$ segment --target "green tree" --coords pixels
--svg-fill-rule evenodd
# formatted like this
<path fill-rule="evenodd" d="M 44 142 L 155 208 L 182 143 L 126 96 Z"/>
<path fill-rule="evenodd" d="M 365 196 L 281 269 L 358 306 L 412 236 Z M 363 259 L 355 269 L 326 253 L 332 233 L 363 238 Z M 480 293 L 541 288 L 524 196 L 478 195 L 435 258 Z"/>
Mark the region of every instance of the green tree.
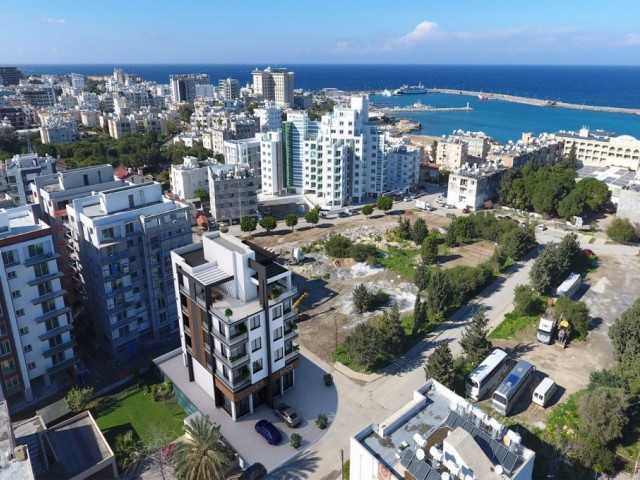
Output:
<path fill-rule="evenodd" d="M 298 223 L 298 217 L 295 213 L 291 212 L 292 213 L 288 213 L 285 217 L 285 221 L 286 225 L 292 229 L 292 232 Z"/>
<path fill-rule="evenodd" d="M 140 458 L 141 450 L 140 442 L 135 438 L 133 430 L 128 430 L 123 434 L 117 435 L 115 439 L 115 450 L 116 460 L 120 471 L 125 471 L 137 463 Z"/>
<path fill-rule="evenodd" d="M 186 423 L 185 427 L 186 439 L 177 442 L 173 452 L 175 463 L 175 473 L 178 478 L 189 480 L 222 480 L 226 478 L 226 473 L 234 457 L 234 451 L 224 440 L 220 432 L 220 426 L 211 423 L 208 416 L 198 416 Z"/>
<path fill-rule="evenodd" d="M 421 245 L 429 233 L 428 228 L 424 219 L 423 218 L 419 218 L 415 220 L 412 231 L 412 239 L 417 245 Z"/>
<path fill-rule="evenodd" d="M 430 150 L 430 159 L 432 163 L 436 162 L 437 155 L 437 151 L 438 143 L 436 140 L 433 140 Z"/>
<path fill-rule="evenodd" d="M 574 216 L 582 216 L 585 212 L 586 205 L 585 203 L 583 194 L 576 188 L 572 191 L 559 202 L 558 209 L 558 216 L 565 218 L 570 218 Z"/>
<path fill-rule="evenodd" d="M 194 110 L 192 106 L 188 104 L 183 104 L 179 106 L 178 114 L 179 112 L 179 117 L 182 122 L 189 123 L 191 116 L 194 112 Z"/>
<path fill-rule="evenodd" d="M 312 210 L 307 211 L 304 216 L 306 222 L 310 224 L 315 225 L 319 222 L 319 214 L 317 210 L 316 209 L 312 209 Z"/>
<path fill-rule="evenodd" d="M 251 232 L 256 230 L 257 226 L 257 221 L 255 217 L 245 216 L 241 218 L 240 227 L 242 232 Z"/>
<path fill-rule="evenodd" d="M 371 301 L 372 294 L 365 284 L 358 284 L 354 289 L 352 296 L 354 307 L 356 313 L 361 314 L 368 311 Z"/>
<path fill-rule="evenodd" d="M 488 338 L 488 334 L 487 330 L 488 320 L 483 309 L 481 309 L 473 315 L 472 319 L 465 329 L 460 340 L 460 344 L 468 361 L 475 365 L 479 364 L 490 354 L 493 349 L 493 345 Z"/>
<path fill-rule="evenodd" d="M 508 231 L 502 235 L 500 242 L 501 248 L 506 255 L 514 260 L 519 260 L 526 256 L 526 255 L 536 244 L 535 234 L 533 229 L 529 227 L 524 228 L 520 227 Z"/>
<path fill-rule="evenodd" d="M 421 251 L 421 257 L 423 262 L 429 265 L 435 264 L 437 260 L 438 248 L 437 238 L 433 235 L 428 235 L 424 240 L 422 244 Z"/>
<path fill-rule="evenodd" d="M 202 188 L 199 188 L 194 191 L 194 195 L 202 201 L 208 200 L 209 198 L 209 193 L 206 189 L 201 187 Z"/>
<path fill-rule="evenodd" d="M 453 366 L 453 356 L 447 343 L 440 343 L 429 357 L 425 366 L 424 365 L 425 376 L 428 381 L 431 378 L 452 389 L 455 376 L 455 372 Z"/>
<path fill-rule="evenodd" d="M 456 226 L 456 222 L 452 221 L 449 227 L 445 236 L 445 245 L 448 247 L 454 247 L 458 245 Z"/>
<path fill-rule="evenodd" d="M 273 216 L 267 216 L 262 218 L 259 222 L 260 226 L 268 233 L 275 229 L 277 225 L 277 221 L 275 217 Z"/>
<path fill-rule="evenodd" d="M 362 209 L 362 214 L 365 214 L 363 215 L 368 216 L 372 214 L 373 212 L 373 206 L 369 204 L 366 204 Z"/>
<path fill-rule="evenodd" d="M 569 168 L 576 169 L 577 167 L 577 160 L 576 143 L 573 143 L 565 159 L 566 164 Z"/>
<path fill-rule="evenodd" d="M 380 198 L 379 196 L 377 203 L 377 207 L 378 209 L 383 211 L 386 213 L 392 209 L 393 207 L 393 201 L 392 199 L 387 197 L 381 196 Z"/>
<path fill-rule="evenodd" d="M 420 292 L 426 288 L 428 284 L 430 278 L 431 272 L 432 267 L 428 264 L 422 261 L 415 267 L 414 278 L 414 283 L 418 289 L 418 292 Z"/>
<path fill-rule="evenodd" d="M 558 250 L 557 255 L 558 259 L 559 281 L 563 281 L 570 272 L 583 272 L 587 265 L 588 259 L 581 246 L 575 233 L 572 233 L 565 235 L 558 245 Z"/>
<path fill-rule="evenodd" d="M 471 216 L 467 216 L 463 217 L 458 217 L 454 220 L 455 226 L 455 230 L 458 241 L 463 242 L 471 241 L 476 238 L 476 234 L 474 221 Z"/>
<path fill-rule="evenodd" d="M 425 304 L 426 312 L 431 320 L 437 320 L 451 300 L 451 286 L 447 274 L 440 269 L 432 267 L 427 285 L 422 294 Z"/>
<path fill-rule="evenodd" d="M 604 445 L 621 437 L 624 429 L 629 420 L 627 412 L 629 405 L 628 398 L 622 389 L 598 388 L 586 393 L 578 402 L 578 412 L 581 426 L 580 430 L 588 436 L 599 439 Z"/>
<path fill-rule="evenodd" d="M 610 202 L 612 192 L 604 182 L 591 177 L 587 177 L 580 180 L 576 185 L 575 190 L 580 192 L 588 212 L 595 212 L 601 210 L 604 206 Z"/>
<path fill-rule="evenodd" d="M 414 304 L 412 334 L 413 335 L 417 334 L 423 327 L 426 323 L 427 319 L 427 311 L 426 302 L 421 300 L 421 295 L 422 294 L 418 293 Z"/>
<path fill-rule="evenodd" d="M 563 315 L 570 324 L 573 331 L 577 332 L 577 339 L 585 339 L 588 333 L 591 321 L 588 308 L 584 302 L 576 302 L 567 297 L 558 297 L 554 305 L 554 312 L 557 318 Z"/>
<path fill-rule="evenodd" d="M 74 412 L 80 412 L 86 409 L 87 404 L 90 402 L 93 397 L 94 393 L 93 387 L 77 388 L 79 387 L 72 387 L 67 393 L 65 397 L 68 405 L 70 409 Z"/>
<path fill-rule="evenodd" d="M 381 319 L 379 331 L 379 337 L 384 348 L 393 354 L 399 353 L 401 349 L 404 337 L 404 329 L 401 321 L 399 309 L 397 303 L 394 303 L 388 311 L 383 312 Z"/>
<path fill-rule="evenodd" d="M 622 243 L 626 243 L 634 241 L 635 237 L 635 230 L 633 226 L 628 219 L 615 218 L 607 229 L 606 232 L 609 238 L 615 242 Z"/>
<path fill-rule="evenodd" d="M 398 237 L 404 240 L 410 240 L 412 237 L 412 229 L 410 220 L 400 217 L 398 221 L 398 226 L 397 224 L 396 230 Z"/>
<path fill-rule="evenodd" d="M 540 293 L 543 294 L 548 293 L 553 285 L 556 284 L 558 276 L 556 272 L 558 263 L 557 254 L 557 248 L 555 245 L 551 245 L 544 249 L 535 261 L 531 269 L 530 274 L 531 285 Z"/>
<path fill-rule="evenodd" d="M 529 285 L 517 285 L 514 290 L 514 310 L 524 316 L 533 316 L 539 314 L 541 309 L 540 298 L 536 291 Z"/>
<path fill-rule="evenodd" d="M 354 361 L 366 370 L 370 369 L 378 359 L 380 354 L 379 344 L 380 344 L 378 332 L 369 322 L 363 322 L 356 325 L 352 331 L 347 337 L 345 342 Z"/>
<path fill-rule="evenodd" d="M 631 307 L 624 311 L 608 330 L 608 334 L 612 342 L 615 357 L 619 362 L 630 363 L 635 362 L 640 356 L 640 298 L 633 303 Z"/>
<path fill-rule="evenodd" d="M 325 244 L 325 251 L 330 257 L 339 258 L 345 258 L 349 257 L 349 250 L 353 243 L 351 240 L 341 235 L 333 235 Z"/>

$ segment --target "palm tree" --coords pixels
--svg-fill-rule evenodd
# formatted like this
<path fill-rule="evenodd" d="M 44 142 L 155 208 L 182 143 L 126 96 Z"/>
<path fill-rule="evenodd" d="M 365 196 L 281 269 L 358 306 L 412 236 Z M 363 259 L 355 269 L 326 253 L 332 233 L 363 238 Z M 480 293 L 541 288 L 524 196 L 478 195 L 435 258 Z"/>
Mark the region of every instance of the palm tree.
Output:
<path fill-rule="evenodd" d="M 211 423 L 208 416 L 198 416 L 187 423 L 185 427 L 187 440 L 177 443 L 174 452 L 176 478 L 188 480 L 223 480 L 235 453 L 224 440 L 219 431 L 220 426 Z"/>

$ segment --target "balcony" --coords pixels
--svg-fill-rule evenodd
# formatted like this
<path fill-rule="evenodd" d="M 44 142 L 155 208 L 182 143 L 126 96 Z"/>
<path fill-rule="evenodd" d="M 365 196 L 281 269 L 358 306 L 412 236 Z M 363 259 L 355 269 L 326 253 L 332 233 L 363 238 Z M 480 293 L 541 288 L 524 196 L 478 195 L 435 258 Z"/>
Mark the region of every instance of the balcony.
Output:
<path fill-rule="evenodd" d="M 40 255 L 33 256 L 25 260 L 22 264 L 26 267 L 30 267 L 37 264 L 57 259 L 60 255 L 54 252 L 49 253 L 44 253 Z"/>
<path fill-rule="evenodd" d="M 50 292 L 31 300 L 32 304 L 36 305 L 55 298 L 66 295 L 68 293 L 65 289 L 61 289 L 59 290 Z"/>
<path fill-rule="evenodd" d="M 287 328 L 285 323 L 284 336 L 284 340 L 286 341 L 290 341 L 299 337 L 299 335 L 297 331 L 297 326 L 295 325 L 291 328 Z"/>
<path fill-rule="evenodd" d="M 64 361 L 56 363 L 56 364 L 51 366 L 46 369 L 46 373 L 50 375 L 65 369 L 79 362 L 80 358 L 74 355 L 72 358 L 64 360 Z"/>
<path fill-rule="evenodd" d="M 224 334 L 219 331 L 218 329 L 214 328 L 212 332 L 214 336 L 219 339 L 226 345 L 230 347 L 237 345 L 242 342 L 248 340 L 248 333 L 246 328 L 240 329 L 233 333 L 228 337 Z"/>
<path fill-rule="evenodd" d="M 11 395 L 20 391 L 24 388 L 23 387 L 21 383 L 13 384 L 13 385 L 9 387 L 6 387 L 6 393 L 7 395 Z"/>
<path fill-rule="evenodd" d="M 287 364 L 299 357 L 299 346 L 295 345 L 290 349 L 285 349 L 285 363 Z"/>
<path fill-rule="evenodd" d="M 65 275 L 61 272 L 58 272 L 50 274 L 41 276 L 27 282 L 28 286 L 34 286 L 38 284 L 43 282 L 55 280 L 55 279 L 63 277 Z"/>
<path fill-rule="evenodd" d="M 220 352 L 214 349 L 214 354 L 216 358 L 223 363 L 228 367 L 232 369 L 244 365 L 248 363 L 250 358 L 247 352 L 241 355 L 228 357 L 224 355 Z"/>
<path fill-rule="evenodd" d="M 139 337 L 141 333 L 137 330 L 132 330 L 134 331 L 131 331 L 125 335 L 113 339 L 113 342 L 116 347 L 120 346 L 130 341 Z"/>
<path fill-rule="evenodd" d="M 42 315 L 35 318 L 36 323 L 42 323 L 46 321 L 62 315 L 64 315 L 70 312 L 72 310 L 68 307 L 64 307 L 46 313 Z"/>
<path fill-rule="evenodd" d="M 44 341 L 57 335 L 60 335 L 67 332 L 72 330 L 73 329 L 73 325 L 71 324 L 67 324 L 62 326 L 54 328 L 50 330 L 39 336 L 39 340 Z"/>
<path fill-rule="evenodd" d="M 220 372 L 216 372 L 215 379 L 223 382 L 230 388 L 235 391 L 239 390 L 251 384 L 251 375 L 249 371 L 248 367 L 245 366 L 238 372 L 233 376 L 231 380 L 227 378 L 220 374 Z"/>
<path fill-rule="evenodd" d="M 271 306 L 282 302 L 286 299 L 297 295 L 297 288 L 293 287 L 289 289 L 282 285 L 277 283 L 269 286 L 269 290 L 268 294 L 269 300 L 269 305 Z"/>
<path fill-rule="evenodd" d="M 74 347 L 77 345 L 76 340 L 72 338 L 72 339 L 68 341 L 53 347 L 46 347 L 42 349 L 42 354 L 46 359 L 56 354 L 64 351 Z"/>

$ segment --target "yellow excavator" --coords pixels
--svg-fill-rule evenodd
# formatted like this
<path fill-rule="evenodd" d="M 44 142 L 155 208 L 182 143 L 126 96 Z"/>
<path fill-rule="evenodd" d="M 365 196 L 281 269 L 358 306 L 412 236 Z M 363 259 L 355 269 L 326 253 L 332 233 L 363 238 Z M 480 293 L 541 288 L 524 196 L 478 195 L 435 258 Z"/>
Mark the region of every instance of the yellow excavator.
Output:
<path fill-rule="evenodd" d="M 309 296 L 308 292 L 304 291 L 300 296 L 292 305 L 292 309 L 297 309 L 300 304 Z"/>

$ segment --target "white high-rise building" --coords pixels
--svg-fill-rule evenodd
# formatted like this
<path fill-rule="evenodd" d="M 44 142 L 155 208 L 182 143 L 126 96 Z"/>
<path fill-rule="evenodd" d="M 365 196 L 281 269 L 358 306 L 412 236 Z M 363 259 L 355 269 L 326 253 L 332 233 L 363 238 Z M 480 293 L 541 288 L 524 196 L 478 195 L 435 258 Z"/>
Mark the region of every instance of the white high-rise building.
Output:
<path fill-rule="evenodd" d="M 25 154 L 23 155 L 17 155 L 5 161 L 3 173 L 9 187 L 9 193 L 15 205 L 24 205 L 33 201 L 32 192 L 32 180 L 38 176 L 56 173 L 56 163 L 57 159 L 48 155 L 44 157 L 40 157 L 36 154 Z"/>
<path fill-rule="evenodd" d="M 200 162 L 197 157 L 187 156 L 184 159 L 183 164 L 171 166 L 170 178 L 171 184 L 171 192 L 179 198 L 183 200 L 190 200 L 196 197 L 195 192 L 201 188 L 209 192 L 208 173 L 208 166 L 220 164 L 217 160 L 210 158 Z"/>
<path fill-rule="evenodd" d="M 278 195 L 286 193 L 284 176 L 285 176 L 283 156 L 282 139 L 282 131 L 270 131 L 272 132 L 261 133 L 256 136 L 260 142 L 261 174 L 262 187 L 261 192 L 268 195 Z"/>
<path fill-rule="evenodd" d="M 71 334 L 72 326 L 69 320 L 69 309 L 64 300 L 65 291 L 60 284 L 63 273 L 58 270 L 51 227 L 37 219 L 30 205 L 6 210 L 0 210 L 0 250 L 2 257 L 0 269 L 0 377 L 3 381 L 2 389 L 8 397 L 22 392 L 26 401 L 33 400 L 35 388 L 49 386 L 57 375 L 68 376 L 67 370 L 79 361 L 73 349 L 76 343 Z"/>
<path fill-rule="evenodd" d="M 85 79 L 83 75 L 73 73 L 70 75 L 72 87 L 77 90 L 81 92 L 84 87 L 85 83 Z"/>
<path fill-rule="evenodd" d="M 265 132 L 274 131 L 280 129 L 282 125 L 282 109 L 273 104 L 269 103 L 262 108 L 258 108 L 254 109 L 254 116 L 258 118 L 260 123 L 260 132 Z"/>
<path fill-rule="evenodd" d="M 219 86 L 218 86 L 221 97 L 226 100 L 234 100 L 240 98 L 240 85 L 238 80 L 233 78 L 228 78 L 224 79 L 220 79 L 219 82 Z"/>
<path fill-rule="evenodd" d="M 260 98 L 266 101 L 271 101 L 275 102 L 277 106 L 286 107 L 293 107 L 294 103 L 294 72 L 290 72 L 286 69 L 268 67 L 263 71 L 256 69 L 252 72 L 254 93 Z"/>
<path fill-rule="evenodd" d="M 232 140 L 228 140 L 224 141 L 223 151 L 225 162 L 225 164 L 247 164 L 259 174 L 261 168 L 260 143 L 259 138 L 246 138 L 248 139 Z"/>

